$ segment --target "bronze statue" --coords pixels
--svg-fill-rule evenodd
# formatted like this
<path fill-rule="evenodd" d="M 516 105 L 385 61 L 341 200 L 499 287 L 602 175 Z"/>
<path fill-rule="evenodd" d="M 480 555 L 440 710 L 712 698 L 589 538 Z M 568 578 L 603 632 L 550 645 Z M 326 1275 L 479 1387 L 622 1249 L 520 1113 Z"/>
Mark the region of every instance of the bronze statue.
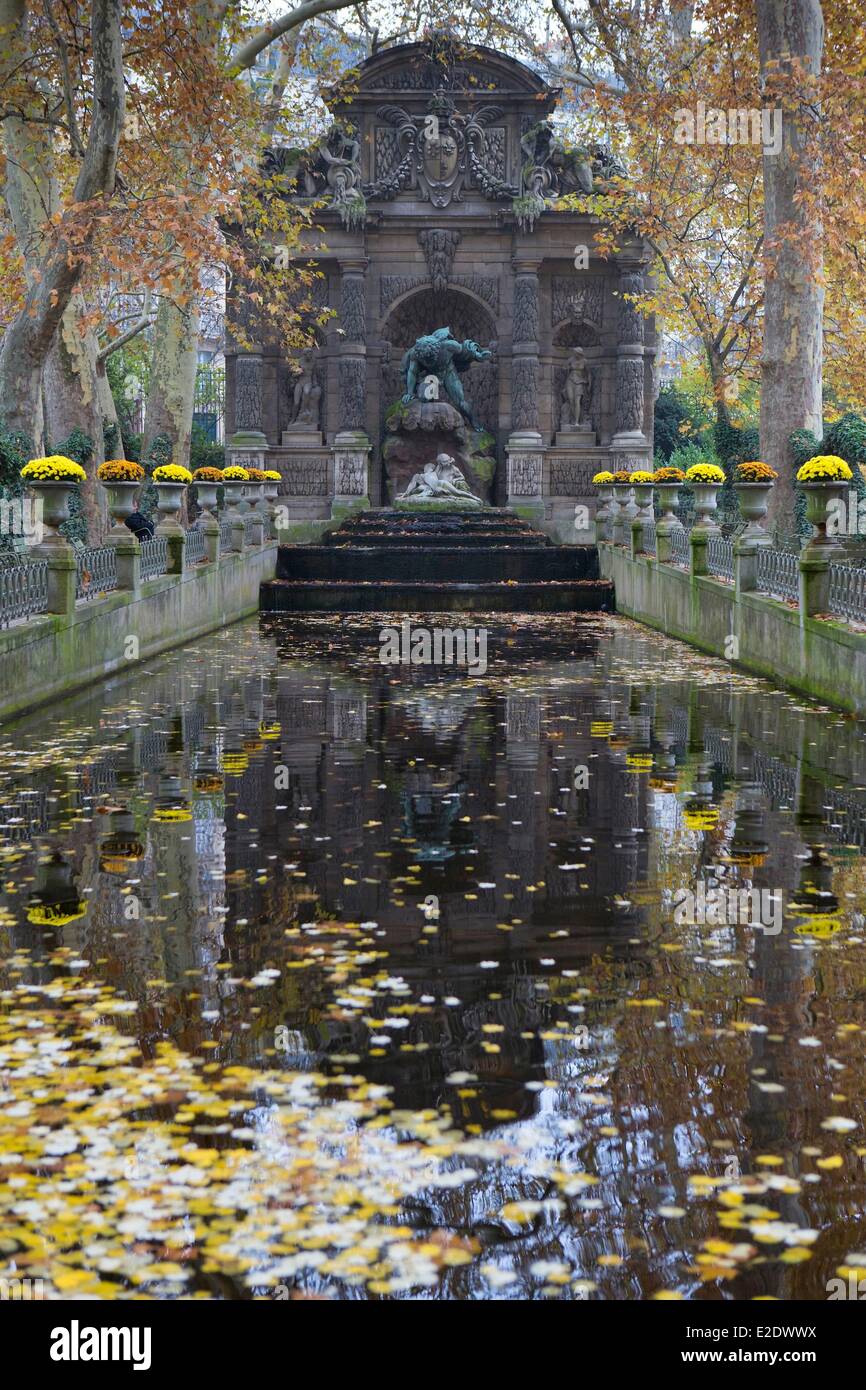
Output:
<path fill-rule="evenodd" d="M 422 335 L 404 355 L 401 365 L 401 372 L 405 383 L 404 404 L 409 404 L 416 398 L 419 382 L 430 376 L 437 378 L 447 398 L 467 420 L 475 431 L 481 429 L 465 396 L 459 374 L 467 370 L 473 363 L 487 361 L 492 355 L 491 350 L 482 348 L 470 338 L 460 342 L 452 337 L 450 328 L 441 328 L 428 335 Z"/>

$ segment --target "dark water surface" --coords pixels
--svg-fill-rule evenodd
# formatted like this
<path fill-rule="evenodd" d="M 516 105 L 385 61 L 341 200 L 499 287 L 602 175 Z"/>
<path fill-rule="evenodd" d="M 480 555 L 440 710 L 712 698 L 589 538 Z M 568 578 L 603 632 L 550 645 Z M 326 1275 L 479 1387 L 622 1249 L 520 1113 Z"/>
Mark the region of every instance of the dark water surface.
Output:
<path fill-rule="evenodd" d="M 387 1132 L 395 1171 L 413 1146 L 399 1141 L 404 1111 L 429 1126 L 454 1184 L 421 1185 L 383 1215 L 418 1236 L 406 1278 L 359 1276 L 363 1249 L 345 1278 L 311 1264 L 277 1266 L 288 1287 L 348 1296 L 639 1298 L 650 1296 L 824 1298 L 838 1268 L 865 1264 L 866 902 L 862 854 L 866 828 L 866 754 L 862 723 L 791 697 L 618 618 L 488 619 L 488 672 L 379 664 L 380 618 L 256 618 L 0 729 L 0 953 L 8 968 L 3 1008 L 16 989 L 69 976 L 104 982 L 139 1004 L 119 1025 L 147 1062 L 168 1043 L 208 1063 L 362 1078 L 395 1107 Z M 348 1153 L 364 1127 L 322 1083 L 323 1106 L 335 1105 L 334 1153 Z M 737 920 L 738 889 L 766 889 L 760 916 Z M 248 1297 L 254 1275 L 236 1268 L 218 1292 Z M 724 888 L 722 915 L 700 921 L 702 900 Z M 674 912 L 682 888 L 697 894 L 695 912 Z M 425 1267 L 445 1241 L 458 1254 Z"/>

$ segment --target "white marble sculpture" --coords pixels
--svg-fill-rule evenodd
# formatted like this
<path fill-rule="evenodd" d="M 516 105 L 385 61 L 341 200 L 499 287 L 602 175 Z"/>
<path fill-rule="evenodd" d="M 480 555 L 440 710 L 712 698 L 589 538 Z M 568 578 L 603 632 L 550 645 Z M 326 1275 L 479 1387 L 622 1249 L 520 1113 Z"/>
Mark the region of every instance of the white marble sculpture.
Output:
<path fill-rule="evenodd" d="M 431 500 L 443 500 L 454 499 L 481 506 L 483 502 L 471 492 L 464 476 L 450 455 L 443 453 L 426 463 L 422 472 L 414 474 L 404 492 L 395 499 L 399 501 L 412 500 L 420 502 Z"/>

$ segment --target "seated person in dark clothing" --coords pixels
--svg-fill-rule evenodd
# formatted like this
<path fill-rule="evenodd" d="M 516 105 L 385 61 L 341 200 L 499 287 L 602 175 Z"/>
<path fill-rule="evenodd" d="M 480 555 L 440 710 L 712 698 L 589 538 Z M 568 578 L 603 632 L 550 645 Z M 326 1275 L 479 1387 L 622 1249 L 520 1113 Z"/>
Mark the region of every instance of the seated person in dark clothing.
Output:
<path fill-rule="evenodd" d="M 151 519 L 137 509 L 125 519 L 125 524 L 132 532 L 139 543 L 154 536 L 155 532 L 155 526 Z"/>

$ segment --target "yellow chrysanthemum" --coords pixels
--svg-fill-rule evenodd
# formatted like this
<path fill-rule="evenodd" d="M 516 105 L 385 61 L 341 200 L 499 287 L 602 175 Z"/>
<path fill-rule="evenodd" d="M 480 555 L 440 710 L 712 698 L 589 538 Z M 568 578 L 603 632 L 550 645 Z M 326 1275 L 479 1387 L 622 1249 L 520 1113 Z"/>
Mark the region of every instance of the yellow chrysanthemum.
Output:
<path fill-rule="evenodd" d="M 187 469 L 179 465 L 170 464 L 157 467 L 152 474 L 154 482 L 168 482 L 189 484 L 193 481 L 192 473 Z"/>
<path fill-rule="evenodd" d="M 685 475 L 685 480 L 690 483 L 701 485 L 722 485 L 725 481 L 725 473 L 719 466 L 709 463 L 698 463 L 689 468 Z"/>
<path fill-rule="evenodd" d="M 46 481 L 81 482 L 86 480 L 85 470 L 75 461 L 65 456 L 55 455 L 30 460 L 22 469 L 20 475 L 24 479 L 31 482 Z"/>
<path fill-rule="evenodd" d="M 839 456 L 831 455 L 818 455 L 806 461 L 799 469 L 796 476 L 798 482 L 803 483 L 822 481 L 848 481 L 852 479 L 852 472 L 847 462 Z"/>

